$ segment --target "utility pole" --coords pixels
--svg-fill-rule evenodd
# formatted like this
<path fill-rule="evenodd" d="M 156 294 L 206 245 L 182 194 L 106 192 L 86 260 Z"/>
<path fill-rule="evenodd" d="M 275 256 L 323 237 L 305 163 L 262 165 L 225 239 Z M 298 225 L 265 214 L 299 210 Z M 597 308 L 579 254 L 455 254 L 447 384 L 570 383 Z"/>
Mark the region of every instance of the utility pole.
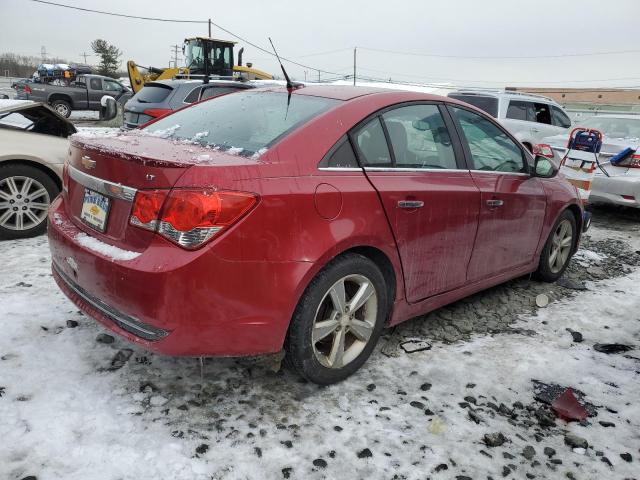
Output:
<path fill-rule="evenodd" d="M 212 22 L 210 18 L 208 20 L 208 37 L 211 38 L 211 32 Z"/>
<path fill-rule="evenodd" d="M 171 49 L 173 50 L 174 60 L 174 68 L 177 68 L 178 54 L 179 49 L 179 45 L 177 44 L 173 45 L 171 45 Z"/>
<path fill-rule="evenodd" d="M 304 70 L 304 74 L 305 82 L 307 81 L 307 70 Z"/>
<path fill-rule="evenodd" d="M 45 46 L 41 46 L 41 52 L 40 50 L 41 56 L 41 63 L 46 63 L 47 54 Z"/>
<path fill-rule="evenodd" d="M 80 54 L 79 55 L 79 56 L 84 57 L 84 63 L 86 66 L 87 62 L 87 57 L 92 55 L 85 52 L 84 52 Z"/>
<path fill-rule="evenodd" d="M 318 82 L 322 81 L 321 80 L 321 72 L 322 71 L 318 70 Z"/>
<path fill-rule="evenodd" d="M 357 49 L 358 48 L 354 47 L 353 58 L 353 84 L 355 87 L 356 83 L 356 63 Z"/>

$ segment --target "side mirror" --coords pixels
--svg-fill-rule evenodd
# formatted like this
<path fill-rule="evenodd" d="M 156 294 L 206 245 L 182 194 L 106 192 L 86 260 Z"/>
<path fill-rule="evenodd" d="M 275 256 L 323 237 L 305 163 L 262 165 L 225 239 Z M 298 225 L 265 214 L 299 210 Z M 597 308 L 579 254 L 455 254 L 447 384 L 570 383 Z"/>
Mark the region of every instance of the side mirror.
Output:
<path fill-rule="evenodd" d="M 116 118 L 118 110 L 116 101 L 112 96 L 104 95 L 101 99 L 100 120 L 106 120 L 104 121 L 112 120 Z"/>
<path fill-rule="evenodd" d="M 555 176 L 558 172 L 558 168 L 552 160 L 545 156 L 538 155 L 535 157 L 534 176 L 542 178 L 551 178 Z"/>

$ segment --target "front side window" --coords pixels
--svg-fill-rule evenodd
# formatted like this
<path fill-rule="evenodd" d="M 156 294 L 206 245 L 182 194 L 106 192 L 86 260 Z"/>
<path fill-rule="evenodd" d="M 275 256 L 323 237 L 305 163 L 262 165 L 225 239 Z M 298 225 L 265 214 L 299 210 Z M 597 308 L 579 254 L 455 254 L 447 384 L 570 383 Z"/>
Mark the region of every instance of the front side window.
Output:
<path fill-rule="evenodd" d="M 535 116 L 533 103 L 521 101 L 511 100 L 507 109 L 506 118 L 510 119 L 526 121 L 535 121 Z"/>
<path fill-rule="evenodd" d="M 375 167 L 392 167 L 391 155 L 388 149 L 387 143 L 379 117 L 375 117 L 366 124 L 355 133 L 354 138 L 364 166 Z"/>
<path fill-rule="evenodd" d="M 208 101 L 192 105 L 160 119 L 142 130 L 155 136 L 188 141 L 245 156 L 250 156 L 271 145 L 294 129 L 308 122 L 341 102 L 332 99 L 295 94 L 288 99 L 286 93 L 248 91 L 219 97 Z"/>
<path fill-rule="evenodd" d="M 551 106 L 552 111 L 552 115 L 553 125 L 564 128 L 571 128 L 571 121 L 567 115 L 559 108 L 554 106 Z"/>
<path fill-rule="evenodd" d="M 521 172 L 526 172 L 523 153 L 517 144 L 501 129 L 490 121 L 475 113 L 463 109 L 452 107 L 453 115 L 458 121 L 468 145 L 472 160 L 474 170 L 504 172 L 510 173 Z"/>
<path fill-rule="evenodd" d="M 382 115 L 389 137 L 394 155 L 395 168 L 456 169 L 457 165 L 451 139 L 439 109 L 437 105 L 413 105 L 395 109 Z"/>
<path fill-rule="evenodd" d="M 542 103 L 534 103 L 535 115 L 535 120 L 537 123 L 550 124 L 552 123 L 551 118 L 550 105 Z"/>

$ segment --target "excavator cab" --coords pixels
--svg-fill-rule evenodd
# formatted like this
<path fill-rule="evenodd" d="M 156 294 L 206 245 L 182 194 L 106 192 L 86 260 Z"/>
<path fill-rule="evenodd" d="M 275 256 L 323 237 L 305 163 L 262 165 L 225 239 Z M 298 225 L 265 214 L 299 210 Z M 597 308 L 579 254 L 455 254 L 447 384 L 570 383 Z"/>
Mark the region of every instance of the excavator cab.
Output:
<path fill-rule="evenodd" d="M 207 76 L 212 75 L 227 77 L 233 76 L 234 58 L 234 54 L 233 49 L 236 42 L 215 39 L 203 37 L 186 38 L 183 45 L 183 53 L 185 57 L 185 65 L 189 70 L 190 75 L 203 75 Z"/>

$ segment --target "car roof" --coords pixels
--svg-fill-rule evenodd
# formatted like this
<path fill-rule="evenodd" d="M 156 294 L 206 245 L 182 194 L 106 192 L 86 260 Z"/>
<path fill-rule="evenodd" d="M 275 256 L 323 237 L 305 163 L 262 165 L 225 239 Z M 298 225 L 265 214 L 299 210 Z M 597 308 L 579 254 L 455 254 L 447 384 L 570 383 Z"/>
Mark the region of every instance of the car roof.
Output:
<path fill-rule="evenodd" d="M 498 98 L 508 98 L 517 99 L 525 101 L 533 101 L 533 102 L 542 100 L 550 104 L 559 105 L 556 101 L 549 97 L 541 95 L 524 92 L 520 92 L 504 90 L 477 90 L 461 90 L 450 92 L 450 95 L 461 95 L 482 96 Z"/>
<path fill-rule="evenodd" d="M 436 101 L 449 100 L 456 103 L 454 99 L 448 99 L 442 96 L 425 93 L 399 89 L 393 89 L 363 86 L 331 85 L 311 85 L 307 84 L 292 90 L 291 93 L 296 95 L 320 97 L 344 101 L 347 101 L 369 95 L 384 95 L 392 99 L 400 95 L 407 101 L 414 100 L 429 100 Z M 260 89 L 264 91 L 281 92 L 285 93 L 288 91 L 286 87 L 273 87 Z"/>

